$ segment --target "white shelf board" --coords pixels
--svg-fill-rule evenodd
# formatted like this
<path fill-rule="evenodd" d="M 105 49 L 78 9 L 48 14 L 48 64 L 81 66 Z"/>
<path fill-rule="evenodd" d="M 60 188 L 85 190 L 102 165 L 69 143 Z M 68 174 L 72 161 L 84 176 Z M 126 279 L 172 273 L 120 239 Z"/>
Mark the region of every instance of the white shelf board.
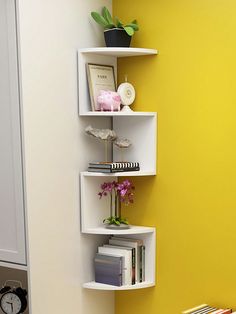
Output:
<path fill-rule="evenodd" d="M 102 116 L 107 117 L 105 116 L 112 117 L 126 116 L 129 117 L 138 117 L 136 116 L 146 117 L 150 116 L 151 117 L 156 115 L 156 112 L 141 112 L 135 111 L 129 112 L 125 112 L 119 111 L 121 112 L 102 111 L 104 112 L 98 111 L 90 111 L 79 115 L 84 116 L 94 116 L 98 117 Z"/>
<path fill-rule="evenodd" d="M 87 228 L 82 231 L 83 233 L 90 234 L 112 235 L 122 235 L 141 234 L 151 233 L 155 232 L 155 228 L 151 227 L 139 226 L 130 226 L 130 229 L 120 230 L 116 230 L 108 229 L 102 226 L 101 227 L 91 228 Z"/>
<path fill-rule="evenodd" d="M 131 285 L 115 286 L 104 284 L 98 283 L 93 281 L 91 282 L 85 283 L 84 282 L 83 287 L 88 289 L 103 290 L 131 290 L 147 288 L 155 286 L 155 283 L 150 281 L 146 281 L 142 283 L 138 283 L 134 285 Z"/>
<path fill-rule="evenodd" d="M 27 271 L 27 266 L 25 265 L 11 263 L 0 261 L 0 267 L 4 267 L 14 269 Z"/>
<path fill-rule="evenodd" d="M 79 52 L 79 53 L 88 54 L 95 54 L 108 56 L 119 57 L 125 57 L 138 56 L 153 55 L 157 55 L 158 53 L 158 51 L 154 49 L 138 48 L 130 48 L 112 47 L 97 47 L 93 48 L 80 49 Z"/>
<path fill-rule="evenodd" d="M 135 171 L 121 172 L 111 173 L 93 172 L 86 171 L 81 173 L 83 176 L 92 177 L 125 177 L 146 176 L 155 176 L 156 174 L 156 172 L 152 171 L 149 172 L 145 171 Z"/>

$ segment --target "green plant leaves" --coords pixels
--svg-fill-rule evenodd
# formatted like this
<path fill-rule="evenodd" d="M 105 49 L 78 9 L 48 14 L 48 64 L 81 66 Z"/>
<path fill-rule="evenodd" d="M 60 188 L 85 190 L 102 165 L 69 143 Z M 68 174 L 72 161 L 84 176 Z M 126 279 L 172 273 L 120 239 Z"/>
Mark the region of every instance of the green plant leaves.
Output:
<path fill-rule="evenodd" d="M 124 29 L 129 36 L 133 36 L 134 34 L 134 29 L 132 27 L 128 26 L 124 26 Z"/>
<path fill-rule="evenodd" d="M 98 13 L 96 12 L 91 12 L 91 15 L 96 22 L 101 25 L 105 28 L 106 28 L 109 23 L 106 23 L 108 22 L 104 19 L 105 18 Z"/>
<path fill-rule="evenodd" d="M 134 23 L 131 23 L 126 25 L 128 27 L 132 27 L 134 31 L 138 31 L 139 30 L 139 26 L 138 25 Z"/>
<path fill-rule="evenodd" d="M 116 24 L 117 28 L 123 28 L 123 24 L 116 16 Z"/>
<path fill-rule="evenodd" d="M 127 220 L 128 219 L 122 218 L 119 219 L 120 223 L 128 225 L 129 224 Z"/>
<path fill-rule="evenodd" d="M 114 225 L 120 226 L 120 224 L 124 224 L 128 225 L 129 224 L 126 218 L 116 217 L 117 216 L 112 216 L 110 217 L 109 217 L 103 220 L 103 223 L 111 225 L 113 224 Z"/>
<path fill-rule="evenodd" d="M 113 25 L 115 26 L 113 22 L 112 16 L 111 15 L 109 11 L 106 7 L 103 7 L 102 11 L 102 15 L 105 20 L 106 20 L 108 24 Z"/>
<path fill-rule="evenodd" d="M 102 11 L 102 15 L 96 12 L 91 12 L 91 15 L 92 17 L 95 21 L 106 29 L 111 29 L 116 27 L 122 29 L 124 29 L 129 36 L 133 36 L 135 31 L 139 31 L 139 27 L 137 23 L 137 20 L 134 20 L 130 23 L 124 26 L 122 22 L 116 17 L 115 20 L 115 24 L 111 15 L 111 14 L 107 8 L 108 7 L 103 7 Z"/>
<path fill-rule="evenodd" d="M 108 25 L 104 28 L 109 29 L 115 28 L 115 25 L 113 24 L 106 24 Z"/>

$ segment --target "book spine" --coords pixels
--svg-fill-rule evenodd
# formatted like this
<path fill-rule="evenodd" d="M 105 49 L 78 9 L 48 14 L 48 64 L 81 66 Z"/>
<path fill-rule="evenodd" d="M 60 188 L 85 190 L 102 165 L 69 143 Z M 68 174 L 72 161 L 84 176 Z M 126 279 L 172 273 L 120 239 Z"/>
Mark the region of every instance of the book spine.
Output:
<path fill-rule="evenodd" d="M 213 311 L 217 309 L 218 308 L 211 308 L 205 311 L 201 312 L 201 314 L 209 314 Z"/>
<path fill-rule="evenodd" d="M 116 168 L 112 169 L 106 168 L 88 167 L 88 171 L 90 172 L 94 172 L 109 173 L 123 172 L 132 171 L 139 171 L 140 169 L 139 167 L 131 168 L 118 168 L 120 169 Z"/>
<path fill-rule="evenodd" d="M 202 314 L 211 313 L 211 312 L 216 310 L 218 308 L 214 308 L 208 305 L 203 305 L 205 306 L 200 306 L 196 308 L 191 309 L 184 312 L 182 313 L 185 314 Z"/>
<path fill-rule="evenodd" d="M 200 310 L 198 310 L 190 313 L 193 314 L 208 314 L 212 312 L 213 311 L 217 310 L 217 308 L 212 308 L 214 307 L 207 306 L 207 307 Z"/>
<path fill-rule="evenodd" d="M 139 162 L 122 162 L 104 163 L 95 163 L 91 162 L 90 164 L 89 162 L 89 167 L 96 168 L 113 169 L 131 168 L 135 168 L 139 167 Z"/>
<path fill-rule="evenodd" d="M 202 309 L 208 307 L 208 305 L 207 304 L 204 304 L 200 305 L 191 309 L 186 310 L 181 313 L 183 314 L 190 314 L 197 310 Z"/>
<path fill-rule="evenodd" d="M 140 246 L 140 282 L 144 282 L 145 280 L 145 246 L 141 245 L 143 246 Z"/>
<path fill-rule="evenodd" d="M 133 286 L 136 282 L 136 259 L 135 248 L 132 248 L 132 284 Z"/>
<path fill-rule="evenodd" d="M 142 246 L 140 246 L 140 270 L 139 274 L 140 278 L 140 282 L 143 282 L 143 268 L 142 253 Z"/>
<path fill-rule="evenodd" d="M 129 167 L 131 168 L 127 167 L 123 167 L 123 168 L 111 170 L 112 174 L 114 172 L 119 172 L 134 171 L 138 171 L 141 169 L 138 167 L 131 167 L 133 168 Z"/>

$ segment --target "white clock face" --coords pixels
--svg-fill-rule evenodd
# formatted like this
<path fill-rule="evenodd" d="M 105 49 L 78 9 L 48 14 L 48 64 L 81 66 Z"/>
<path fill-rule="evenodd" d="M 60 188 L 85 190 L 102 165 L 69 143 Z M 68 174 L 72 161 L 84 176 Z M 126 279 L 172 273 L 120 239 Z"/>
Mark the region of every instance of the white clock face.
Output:
<path fill-rule="evenodd" d="M 3 295 L 1 299 L 1 307 L 4 313 L 9 314 L 17 314 L 20 312 L 22 304 L 20 298 L 14 293 L 8 292 Z"/>
<path fill-rule="evenodd" d="M 117 91 L 121 98 L 122 105 L 129 106 L 134 102 L 135 98 L 135 90 L 132 84 L 126 82 L 119 85 L 118 90 L 119 91 Z"/>

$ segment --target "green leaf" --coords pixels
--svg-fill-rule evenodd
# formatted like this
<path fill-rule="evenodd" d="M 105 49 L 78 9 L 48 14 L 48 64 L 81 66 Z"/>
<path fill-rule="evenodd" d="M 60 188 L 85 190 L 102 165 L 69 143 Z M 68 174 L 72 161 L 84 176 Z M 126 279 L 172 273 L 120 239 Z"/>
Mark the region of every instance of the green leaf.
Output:
<path fill-rule="evenodd" d="M 133 36 L 134 34 L 134 29 L 132 27 L 128 26 L 124 26 L 124 29 L 129 36 Z"/>
<path fill-rule="evenodd" d="M 123 28 L 123 24 L 116 16 L 116 26 L 119 28 Z"/>
<path fill-rule="evenodd" d="M 128 225 L 129 224 L 126 218 L 120 218 L 120 223 L 122 223 Z"/>
<path fill-rule="evenodd" d="M 138 24 L 136 19 L 132 21 L 131 24 Z"/>
<path fill-rule="evenodd" d="M 106 24 L 108 25 L 104 28 L 107 29 L 112 29 L 116 27 L 114 24 Z"/>
<path fill-rule="evenodd" d="M 96 22 L 104 27 L 107 27 L 108 23 L 107 22 L 99 13 L 95 12 L 91 12 L 91 15 Z"/>
<path fill-rule="evenodd" d="M 129 24 L 128 24 L 125 26 L 132 27 L 134 31 L 138 31 L 139 30 L 139 26 L 137 24 L 131 23 Z"/>
<path fill-rule="evenodd" d="M 114 24 L 113 21 L 112 17 L 109 11 L 106 7 L 103 7 L 102 14 L 103 18 L 107 21 L 108 24 Z"/>

